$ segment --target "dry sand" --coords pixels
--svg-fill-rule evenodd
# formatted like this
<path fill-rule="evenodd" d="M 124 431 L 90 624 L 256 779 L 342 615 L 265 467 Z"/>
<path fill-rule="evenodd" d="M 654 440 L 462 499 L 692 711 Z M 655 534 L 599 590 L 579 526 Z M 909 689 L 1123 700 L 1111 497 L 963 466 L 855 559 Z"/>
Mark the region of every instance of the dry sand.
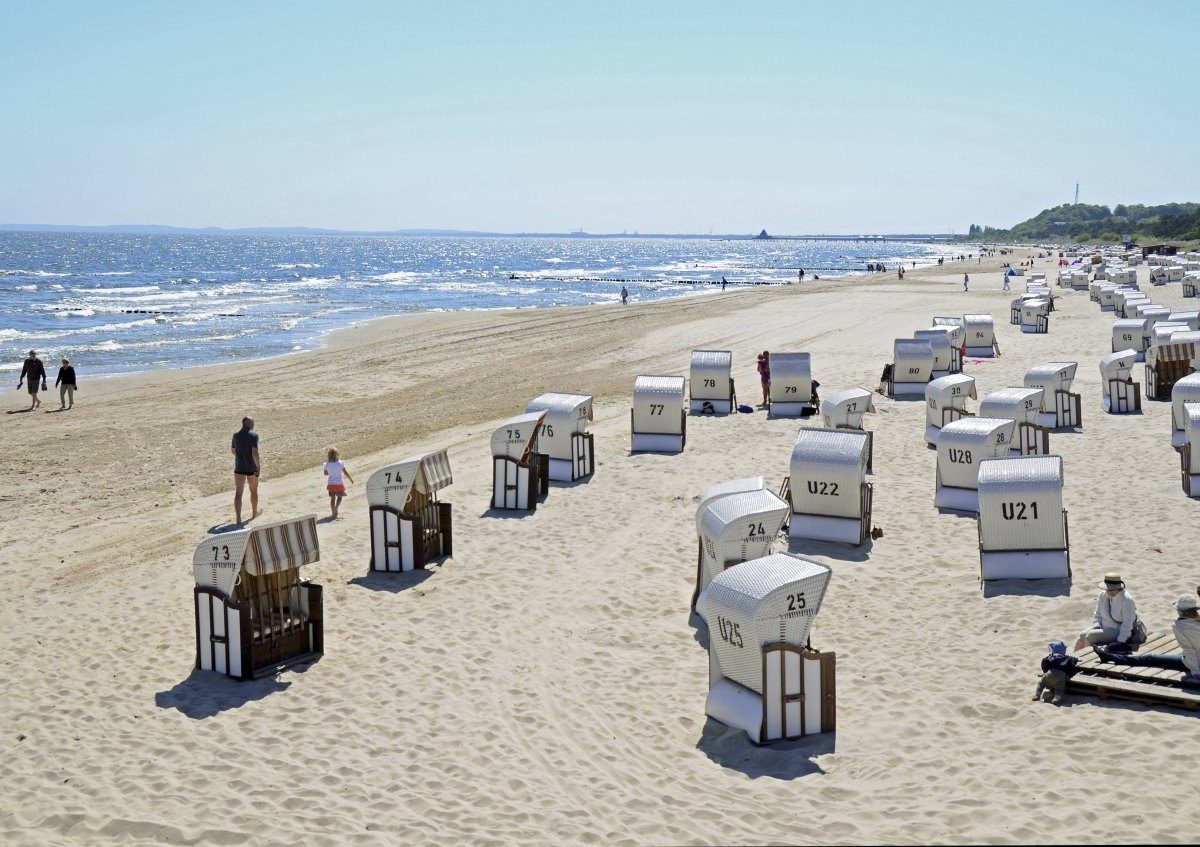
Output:
<path fill-rule="evenodd" d="M 937 842 L 1191 842 L 1196 831 L 1198 715 L 1072 696 L 1064 709 L 1029 702 L 1046 642 L 1071 639 L 1088 620 L 1101 574 L 1121 570 L 1151 631 L 1169 626 L 1173 597 L 1199 583 L 1200 503 L 1182 495 L 1166 403 L 1147 402 L 1141 417 L 1102 414 L 1097 361 L 1109 351 L 1112 319 L 1080 292 L 1063 292 L 1048 335 L 1024 335 L 1008 324 L 998 260 L 967 264 L 972 292 L 961 292 L 962 265 L 874 278 L 714 293 L 657 304 L 392 318 L 336 333 L 324 350 L 253 363 L 87 381 L 68 414 L 7 414 L 0 580 L 3 686 L 0 713 L 0 840 L 7 844 L 185 843 L 240 844 L 675 844 Z M 732 349 L 741 402 L 757 405 L 756 351 L 810 351 L 823 392 L 876 384 L 893 342 L 941 315 L 993 314 L 1003 357 L 968 363 L 980 395 L 1019 382 L 1028 366 L 1051 360 L 1078 360 L 1084 430 L 1050 437 L 1064 461 L 1075 579 L 1069 594 L 984 594 L 979 587 L 975 521 L 933 509 L 935 453 L 923 445 L 924 404 L 876 398 L 875 522 L 886 534 L 866 548 L 796 543 L 791 550 L 832 566 L 835 574 L 814 631 L 814 646 L 838 653 L 838 732 L 762 749 L 706 717 L 706 635 L 689 624 L 696 496 L 711 483 L 759 473 L 778 488 L 800 423 L 755 414 L 691 419 L 684 454 L 629 456 L 629 400 L 637 373 L 686 373 L 691 348 Z M 319 468 L 324 447 L 336 443 L 356 479 L 338 522 L 320 524 L 322 558 L 307 574 L 325 587 L 325 657 L 308 667 L 247 684 L 194 669 L 193 548 L 232 518 L 229 438 L 243 413 L 255 416 L 262 440 L 264 520 L 328 512 Z M 534 515 L 490 517 L 490 430 L 547 389 L 595 394 L 597 471 L 588 483 L 555 487 Z M 421 450 L 450 448 L 456 555 L 425 573 L 370 577 L 364 481 L 373 469 Z M 1182 307 L 1179 285 L 1152 289 L 1155 301 Z"/>

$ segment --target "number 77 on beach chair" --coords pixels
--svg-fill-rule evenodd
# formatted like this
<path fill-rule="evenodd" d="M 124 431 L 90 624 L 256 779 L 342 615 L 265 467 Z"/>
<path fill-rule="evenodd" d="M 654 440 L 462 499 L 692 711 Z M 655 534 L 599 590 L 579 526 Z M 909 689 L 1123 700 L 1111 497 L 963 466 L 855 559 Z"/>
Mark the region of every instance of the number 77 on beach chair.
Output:
<path fill-rule="evenodd" d="M 300 579 L 299 569 L 320 559 L 315 517 L 310 515 L 209 537 L 197 547 L 193 559 L 195 612 L 197 629 L 197 668 L 216 671 L 241 681 L 273 674 L 284 668 L 318 659 L 323 652 L 322 586 Z"/>
<path fill-rule="evenodd" d="M 651 452 L 674 453 L 683 452 L 686 440 L 686 411 L 684 407 L 685 379 L 681 376 L 640 375 L 635 380 L 631 413 L 631 452 Z"/>

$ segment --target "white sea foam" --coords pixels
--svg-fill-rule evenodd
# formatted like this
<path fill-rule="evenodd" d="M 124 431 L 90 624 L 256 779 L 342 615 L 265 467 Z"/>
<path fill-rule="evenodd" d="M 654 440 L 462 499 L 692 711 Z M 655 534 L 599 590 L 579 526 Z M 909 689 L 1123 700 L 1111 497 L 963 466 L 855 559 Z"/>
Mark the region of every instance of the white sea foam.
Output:
<path fill-rule="evenodd" d="M 73 287 L 71 292 L 83 294 L 94 294 L 116 296 L 124 297 L 130 294 L 142 294 L 150 292 L 161 292 L 161 287 L 155 283 L 154 285 L 122 287 Z"/>
<path fill-rule="evenodd" d="M 38 286 L 35 284 L 30 284 L 26 285 L 19 285 L 14 287 L 14 290 L 21 291 L 30 292 L 34 292 L 38 290 Z"/>
<path fill-rule="evenodd" d="M 280 263 L 273 266 L 276 269 L 280 270 L 303 269 L 312 269 L 321 267 L 321 265 L 316 263 Z"/>

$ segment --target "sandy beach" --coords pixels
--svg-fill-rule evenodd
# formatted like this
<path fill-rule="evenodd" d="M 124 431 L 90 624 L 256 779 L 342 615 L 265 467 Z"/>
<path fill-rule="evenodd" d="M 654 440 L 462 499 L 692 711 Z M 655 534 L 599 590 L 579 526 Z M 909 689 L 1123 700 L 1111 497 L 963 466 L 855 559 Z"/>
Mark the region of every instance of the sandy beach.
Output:
<path fill-rule="evenodd" d="M 896 274 L 709 293 L 660 303 L 387 318 L 333 333 L 324 349 L 256 362 L 90 380 L 83 362 L 73 411 L 6 414 L 0 615 L 4 652 L 0 744 L 0 840 L 7 844 L 426 844 L 635 845 L 799 843 L 1189 843 L 1194 841 L 1200 714 L 1071 695 L 1062 709 L 1029 701 L 1048 640 L 1072 640 L 1089 619 L 1102 574 L 1121 572 L 1150 631 L 1169 629 L 1175 597 L 1200 585 L 1200 502 L 1184 497 L 1170 437 L 1170 403 L 1145 401 L 1143 415 L 1111 416 L 1101 412 L 1098 360 L 1110 351 L 1112 318 L 1081 292 L 1061 290 L 1048 335 L 1023 334 L 1007 321 L 1012 293 L 1002 292 L 1001 261 L 1028 258 L 1019 254 Z M 1051 450 L 1064 458 L 1074 581 L 1068 594 L 982 592 L 975 520 L 933 508 L 935 453 L 923 444 L 924 403 L 875 398 L 874 522 L 885 534 L 865 547 L 796 542 L 790 549 L 834 569 L 812 643 L 838 655 L 838 732 L 762 749 L 705 716 L 707 632 L 687 614 L 695 571 L 695 501 L 709 484 L 756 474 L 778 489 L 801 421 L 769 418 L 758 406 L 757 351 L 810 352 L 822 393 L 877 385 L 895 339 L 962 313 L 992 313 L 1002 357 L 967 363 L 981 398 L 1047 360 L 1077 361 L 1083 430 L 1051 434 Z M 230 436 L 248 413 L 261 433 L 263 521 L 329 512 L 320 468 L 325 447 L 336 444 L 355 479 L 338 522 L 320 523 L 321 561 L 305 570 L 325 590 L 325 657 L 312 665 L 246 684 L 195 669 L 192 550 L 233 519 Z M 595 395 L 596 475 L 584 484 L 555 485 L 533 515 L 487 516 L 491 487 L 489 435 L 498 423 L 551 389 Z M 454 506 L 454 556 L 422 573 L 370 577 L 365 482 L 372 470 L 421 451 L 448 447 L 455 481 L 441 496 Z M 635 375 L 687 373 L 691 349 L 732 350 L 739 398 L 755 413 L 691 419 L 681 455 L 629 455 L 629 404 Z M 1157 303 L 1199 309 L 1176 285 L 1150 289 L 1145 265 L 1138 278 Z M 6 409 L 28 406 L 27 395 L 8 389 Z M 1049 259 L 1036 262 L 1053 285 L 1058 270 Z"/>

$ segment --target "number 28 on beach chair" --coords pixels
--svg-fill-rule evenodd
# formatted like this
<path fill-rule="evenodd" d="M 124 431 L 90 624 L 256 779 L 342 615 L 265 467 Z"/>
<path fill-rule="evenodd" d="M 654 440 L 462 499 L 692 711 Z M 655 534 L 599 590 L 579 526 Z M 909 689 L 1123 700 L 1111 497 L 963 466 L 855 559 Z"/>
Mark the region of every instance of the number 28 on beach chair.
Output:
<path fill-rule="evenodd" d="M 286 667 L 315 660 L 323 653 L 322 587 L 301 579 L 299 569 L 320 559 L 315 516 L 308 516 L 211 536 L 197 547 L 193 559 L 195 612 L 197 629 L 196 668 L 215 671 L 239 680 L 248 680 L 276 673 Z"/>

